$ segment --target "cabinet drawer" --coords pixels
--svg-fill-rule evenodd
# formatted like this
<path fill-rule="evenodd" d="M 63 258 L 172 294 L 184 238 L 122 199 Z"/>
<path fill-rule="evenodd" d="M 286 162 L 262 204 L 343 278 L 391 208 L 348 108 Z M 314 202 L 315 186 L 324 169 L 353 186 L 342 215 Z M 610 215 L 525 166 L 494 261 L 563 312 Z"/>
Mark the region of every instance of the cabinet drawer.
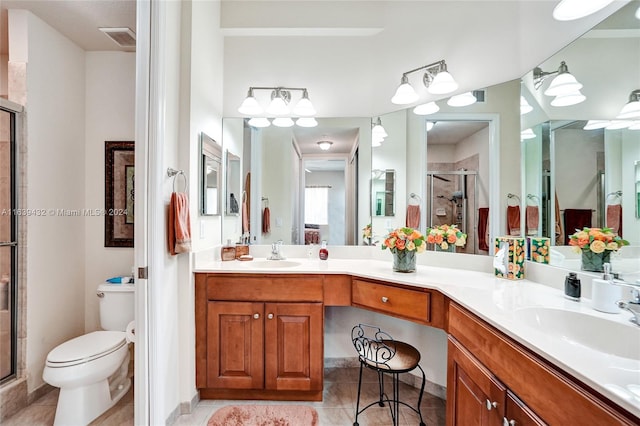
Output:
<path fill-rule="evenodd" d="M 430 316 L 430 293 L 406 289 L 378 283 L 354 279 L 352 282 L 352 301 L 353 305 L 371 309 L 383 313 L 391 314 L 395 316 L 425 323 L 429 323 L 431 319 Z"/>
<path fill-rule="evenodd" d="M 323 302 L 323 280 L 322 276 L 286 275 L 255 275 L 243 274 L 237 275 L 222 274 L 218 275 L 209 275 L 207 279 L 207 300 L 235 301 L 298 301 Z"/>

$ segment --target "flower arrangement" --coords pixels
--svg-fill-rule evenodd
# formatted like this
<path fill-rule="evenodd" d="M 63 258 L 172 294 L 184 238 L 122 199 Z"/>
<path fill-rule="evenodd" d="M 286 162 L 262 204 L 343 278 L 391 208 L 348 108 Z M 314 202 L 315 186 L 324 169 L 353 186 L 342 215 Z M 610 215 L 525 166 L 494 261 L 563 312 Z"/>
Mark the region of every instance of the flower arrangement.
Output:
<path fill-rule="evenodd" d="M 419 231 L 408 227 L 401 227 L 390 232 L 385 238 L 382 248 L 383 250 L 387 248 L 393 253 L 407 251 L 421 253 L 425 251 L 426 247 L 423 234 Z"/>
<path fill-rule="evenodd" d="M 372 237 L 372 226 L 369 222 L 362 230 L 362 237 L 365 241 L 370 242 Z"/>
<path fill-rule="evenodd" d="M 467 235 L 458 229 L 456 225 L 444 225 L 440 225 L 432 228 L 428 228 L 427 233 L 427 242 L 435 245 L 444 251 L 449 250 L 451 246 L 463 247 L 466 243 Z"/>
<path fill-rule="evenodd" d="M 582 253 L 581 262 L 581 270 L 603 272 L 605 263 L 610 263 L 610 255 L 629 243 L 620 237 L 609 228 L 588 228 L 586 227 L 581 230 L 577 230 L 574 234 L 569 237 L 569 245 L 575 247 L 575 250 Z"/>
<path fill-rule="evenodd" d="M 587 250 L 597 254 L 607 251 L 616 251 L 625 245 L 629 245 L 629 242 L 620 237 L 609 228 L 588 228 L 586 227 L 581 230 L 576 230 L 576 232 L 570 236 L 569 245 L 576 247 L 576 250 L 581 251 Z"/>

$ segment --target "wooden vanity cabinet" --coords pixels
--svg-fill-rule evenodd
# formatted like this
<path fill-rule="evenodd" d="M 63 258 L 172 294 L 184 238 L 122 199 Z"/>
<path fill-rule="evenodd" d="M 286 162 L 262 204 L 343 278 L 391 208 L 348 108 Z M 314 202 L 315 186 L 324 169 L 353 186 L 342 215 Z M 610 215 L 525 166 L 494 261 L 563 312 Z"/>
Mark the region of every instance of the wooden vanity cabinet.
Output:
<path fill-rule="evenodd" d="M 323 385 L 323 362 L 324 358 L 323 337 L 322 277 L 283 275 L 256 276 L 223 274 L 196 274 L 196 383 L 202 398 L 251 399 L 282 399 L 321 400 Z"/>
<path fill-rule="evenodd" d="M 447 426 L 477 424 L 476 419 L 483 419 L 482 425 L 488 424 L 510 426 L 555 424 L 596 425 L 637 425 L 637 419 L 574 378 L 555 367 L 452 301 L 449 305 L 448 326 L 449 339 L 448 348 Z M 489 413 L 482 413 L 482 404 Z"/>

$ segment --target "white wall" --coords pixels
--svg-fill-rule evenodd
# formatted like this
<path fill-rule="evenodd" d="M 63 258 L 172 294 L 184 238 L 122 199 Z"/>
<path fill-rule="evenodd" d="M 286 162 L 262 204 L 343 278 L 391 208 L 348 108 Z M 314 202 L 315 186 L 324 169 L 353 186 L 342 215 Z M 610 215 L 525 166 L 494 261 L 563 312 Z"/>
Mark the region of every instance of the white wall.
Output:
<path fill-rule="evenodd" d="M 83 51 L 30 12 L 12 9 L 9 13 L 10 63 L 27 63 L 26 81 L 27 143 L 25 184 L 27 205 L 20 207 L 32 209 L 45 209 L 47 216 L 29 216 L 27 222 L 26 278 L 27 282 L 27 345 L 26 363 L 29 393 L 43 384 L 42 372 L 47 354 L 57 344 L 84 333 L 85 257 L 85 221 L 83 217 L 56 215 L 55 209 L 82 209 L 85 205 L 84 163 L 85 159 L 85 57 Z"/>
<path fill-rule="evenodd" d="M 134 141 L 135 53 L 115 52 L 86 52 L 85 57 L 86 70 L 85 133 L 85 145 L 84 176 L 85 186 L 83 207 L 90 209 L 103 209 L 105 205 L 105 141 Z M 133 264 L 133 248 L 104 248 L 105 217 L 101 216 L 86 216 L 85 221 L 85 263 L 86 267 L 84 283 L 85 289 L 85 333 L 100 329 L 99 319 L 98 300 L 96 296 L 96 287 L 107 278 L 120 275 L 130 275 Z"/>

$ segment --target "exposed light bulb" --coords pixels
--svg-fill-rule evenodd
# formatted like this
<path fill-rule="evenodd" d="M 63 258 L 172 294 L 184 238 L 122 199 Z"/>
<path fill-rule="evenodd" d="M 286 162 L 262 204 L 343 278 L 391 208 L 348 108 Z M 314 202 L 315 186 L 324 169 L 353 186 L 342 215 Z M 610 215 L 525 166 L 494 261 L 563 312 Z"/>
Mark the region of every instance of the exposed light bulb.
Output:
<path fill-rule="evenodd" d="M 327 140 L 323 140 L 318 142 L 317 143 L 321 150 L 326 151 L 330 149 L 333 143 L 333 142 Z"/>

